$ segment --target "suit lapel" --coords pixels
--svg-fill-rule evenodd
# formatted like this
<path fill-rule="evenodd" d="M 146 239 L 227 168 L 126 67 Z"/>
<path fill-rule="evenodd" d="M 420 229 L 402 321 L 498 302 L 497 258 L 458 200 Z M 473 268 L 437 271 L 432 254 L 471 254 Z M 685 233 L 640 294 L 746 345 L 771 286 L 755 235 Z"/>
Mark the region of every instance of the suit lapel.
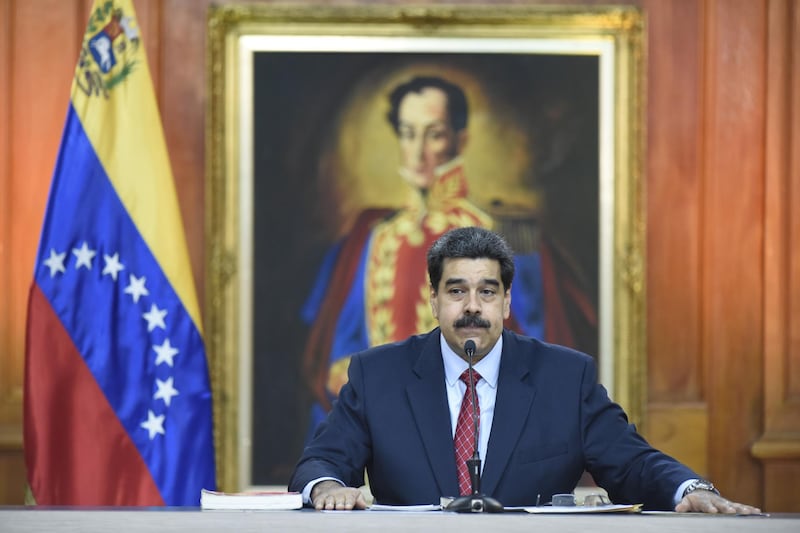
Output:
<path fill-rule="evenodd" d="M 499 372 L 495 410 L 482 479 L 482 492 L 489 495 L 493 494 L 516 446 L 531 409 L 536 391 L 530 379 L 530 368 L 524 363 L 515 338 L 504 332 L 503 337 L 503 347 Z"/>
<path fill-rule="evenodd" d="M 437 482 L 439 494 L 446 495 L 458 495 L 457 479 L 449 410 L 444 383 L 444 369 L 441 354 L 439 329 L 437 328 L 430 334 L 414 367 L 414 372 L 418 379 L 410 383 L 406 389 L 409 403 L 418 428 L 419 434 L 424 446 L 427 458 Z"/>

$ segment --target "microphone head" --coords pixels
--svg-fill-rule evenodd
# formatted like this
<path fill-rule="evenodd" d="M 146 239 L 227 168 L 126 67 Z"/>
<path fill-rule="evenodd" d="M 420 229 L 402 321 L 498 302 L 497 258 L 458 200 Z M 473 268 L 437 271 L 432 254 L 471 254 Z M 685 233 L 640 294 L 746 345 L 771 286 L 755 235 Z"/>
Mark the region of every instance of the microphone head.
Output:
<path fill-rule="evenodd" d="M 476 345 L 474 341 L 470 339 L 465 342 L 464 346 L 464 350 L 466 354 L 474 354 L 474 353 L 476 349 Z"/>

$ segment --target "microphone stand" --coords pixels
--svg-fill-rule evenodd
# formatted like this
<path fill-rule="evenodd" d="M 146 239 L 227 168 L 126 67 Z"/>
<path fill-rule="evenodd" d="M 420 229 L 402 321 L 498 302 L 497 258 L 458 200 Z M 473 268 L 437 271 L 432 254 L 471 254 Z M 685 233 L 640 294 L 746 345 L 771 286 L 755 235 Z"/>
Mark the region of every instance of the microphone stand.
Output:
<path fill-rule="evenodd" d="M 446 506 L 443 510 L 461 513 L 495 513 L 504 511 L 503 505 L 495 499 L 480 493 L 481 477 L 481 461 L 479 453 L 479 422 L 476 405 L 475 381 L 473 363 L 474 354 L 476 347 L 474 341 L 466 340 L 464 347 L 465 352 L 468 357 L 471 395 L 472 403 L 472 415 L 474 427 L 474 449 L 472 457 L 465 462 L 470 476 L 472 494 L 458 497 Z"/>

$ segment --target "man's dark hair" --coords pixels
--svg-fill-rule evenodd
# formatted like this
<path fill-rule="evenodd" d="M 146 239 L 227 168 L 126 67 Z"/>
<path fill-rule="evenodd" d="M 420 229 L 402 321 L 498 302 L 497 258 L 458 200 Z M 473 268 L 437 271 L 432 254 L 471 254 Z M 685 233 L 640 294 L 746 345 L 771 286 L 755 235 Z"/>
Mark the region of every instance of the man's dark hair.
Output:
<path fill-rule="evenodd" d="M 390 108 L 387 117 L 395 132 L 399 134 L 399 107 L 404 97 L 410 93 L 420 93 L 427 88 L 437 88 L 443 91 L 447 98 L 447 110 L 451 126 L 457 132 L 466 128 L 468 119 L 468 106 L 465 94 L 460 87 L 442 78 L 433 76 L 418 76 L 396 87 L 389 95 Z"/>
<path fill-rule="evenodd" d="M 428 251 L 427 256 L 428 272 L 431 285 L 434 291 L 438 290 L 442 275 L 444 260 L 452 258 L 487 259 L 497 260 L 500 265 L 501 279 L 504 290 L 509 290 L 514 276 L 515 268 L 513 260 L 513 252 L 508 244 L 502 236 L 487 229 L 476 227 L 466 227 L 451 230 L 445 233 L 434 242 Z"/>

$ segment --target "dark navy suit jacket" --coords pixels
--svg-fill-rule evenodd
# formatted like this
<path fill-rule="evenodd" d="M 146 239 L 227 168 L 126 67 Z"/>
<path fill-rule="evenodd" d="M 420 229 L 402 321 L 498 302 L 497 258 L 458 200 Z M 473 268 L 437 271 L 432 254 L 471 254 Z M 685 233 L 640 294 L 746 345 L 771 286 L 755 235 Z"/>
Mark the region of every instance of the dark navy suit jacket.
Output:
<path fill-rule="evenodd" d="M 673 509 L 676 489 L 685 480 L 700 476 L 670 457 L 652 448 L 635 430 L 620 407 L 609 399 L 605 389 L 597 383 L 596 365 L 590 356 L 563 347 L 549 344 L 505 330 L 504 334 L 494 416 L 483 471 L 481 491 L 508 506 L 534 505 L 538 498 L 547 503 L 553 494 L 572 492 L 585 468 L 616 503 L 643 503 L 647 509 Z M 429 333 L 361 352 L 351 359 L 348 380 L 330 414 L 304 452 L 289 483 L 289 490 L 301 491 L 309 481 L 326 476 L 338 478 L 350 486 L 362 486 L 365 466 L 376 503 L 401 505 L 439 502 L 441 496 L 458 496 L 458 489 L 450 418 L 440 344 L 440 329 Z"/>

